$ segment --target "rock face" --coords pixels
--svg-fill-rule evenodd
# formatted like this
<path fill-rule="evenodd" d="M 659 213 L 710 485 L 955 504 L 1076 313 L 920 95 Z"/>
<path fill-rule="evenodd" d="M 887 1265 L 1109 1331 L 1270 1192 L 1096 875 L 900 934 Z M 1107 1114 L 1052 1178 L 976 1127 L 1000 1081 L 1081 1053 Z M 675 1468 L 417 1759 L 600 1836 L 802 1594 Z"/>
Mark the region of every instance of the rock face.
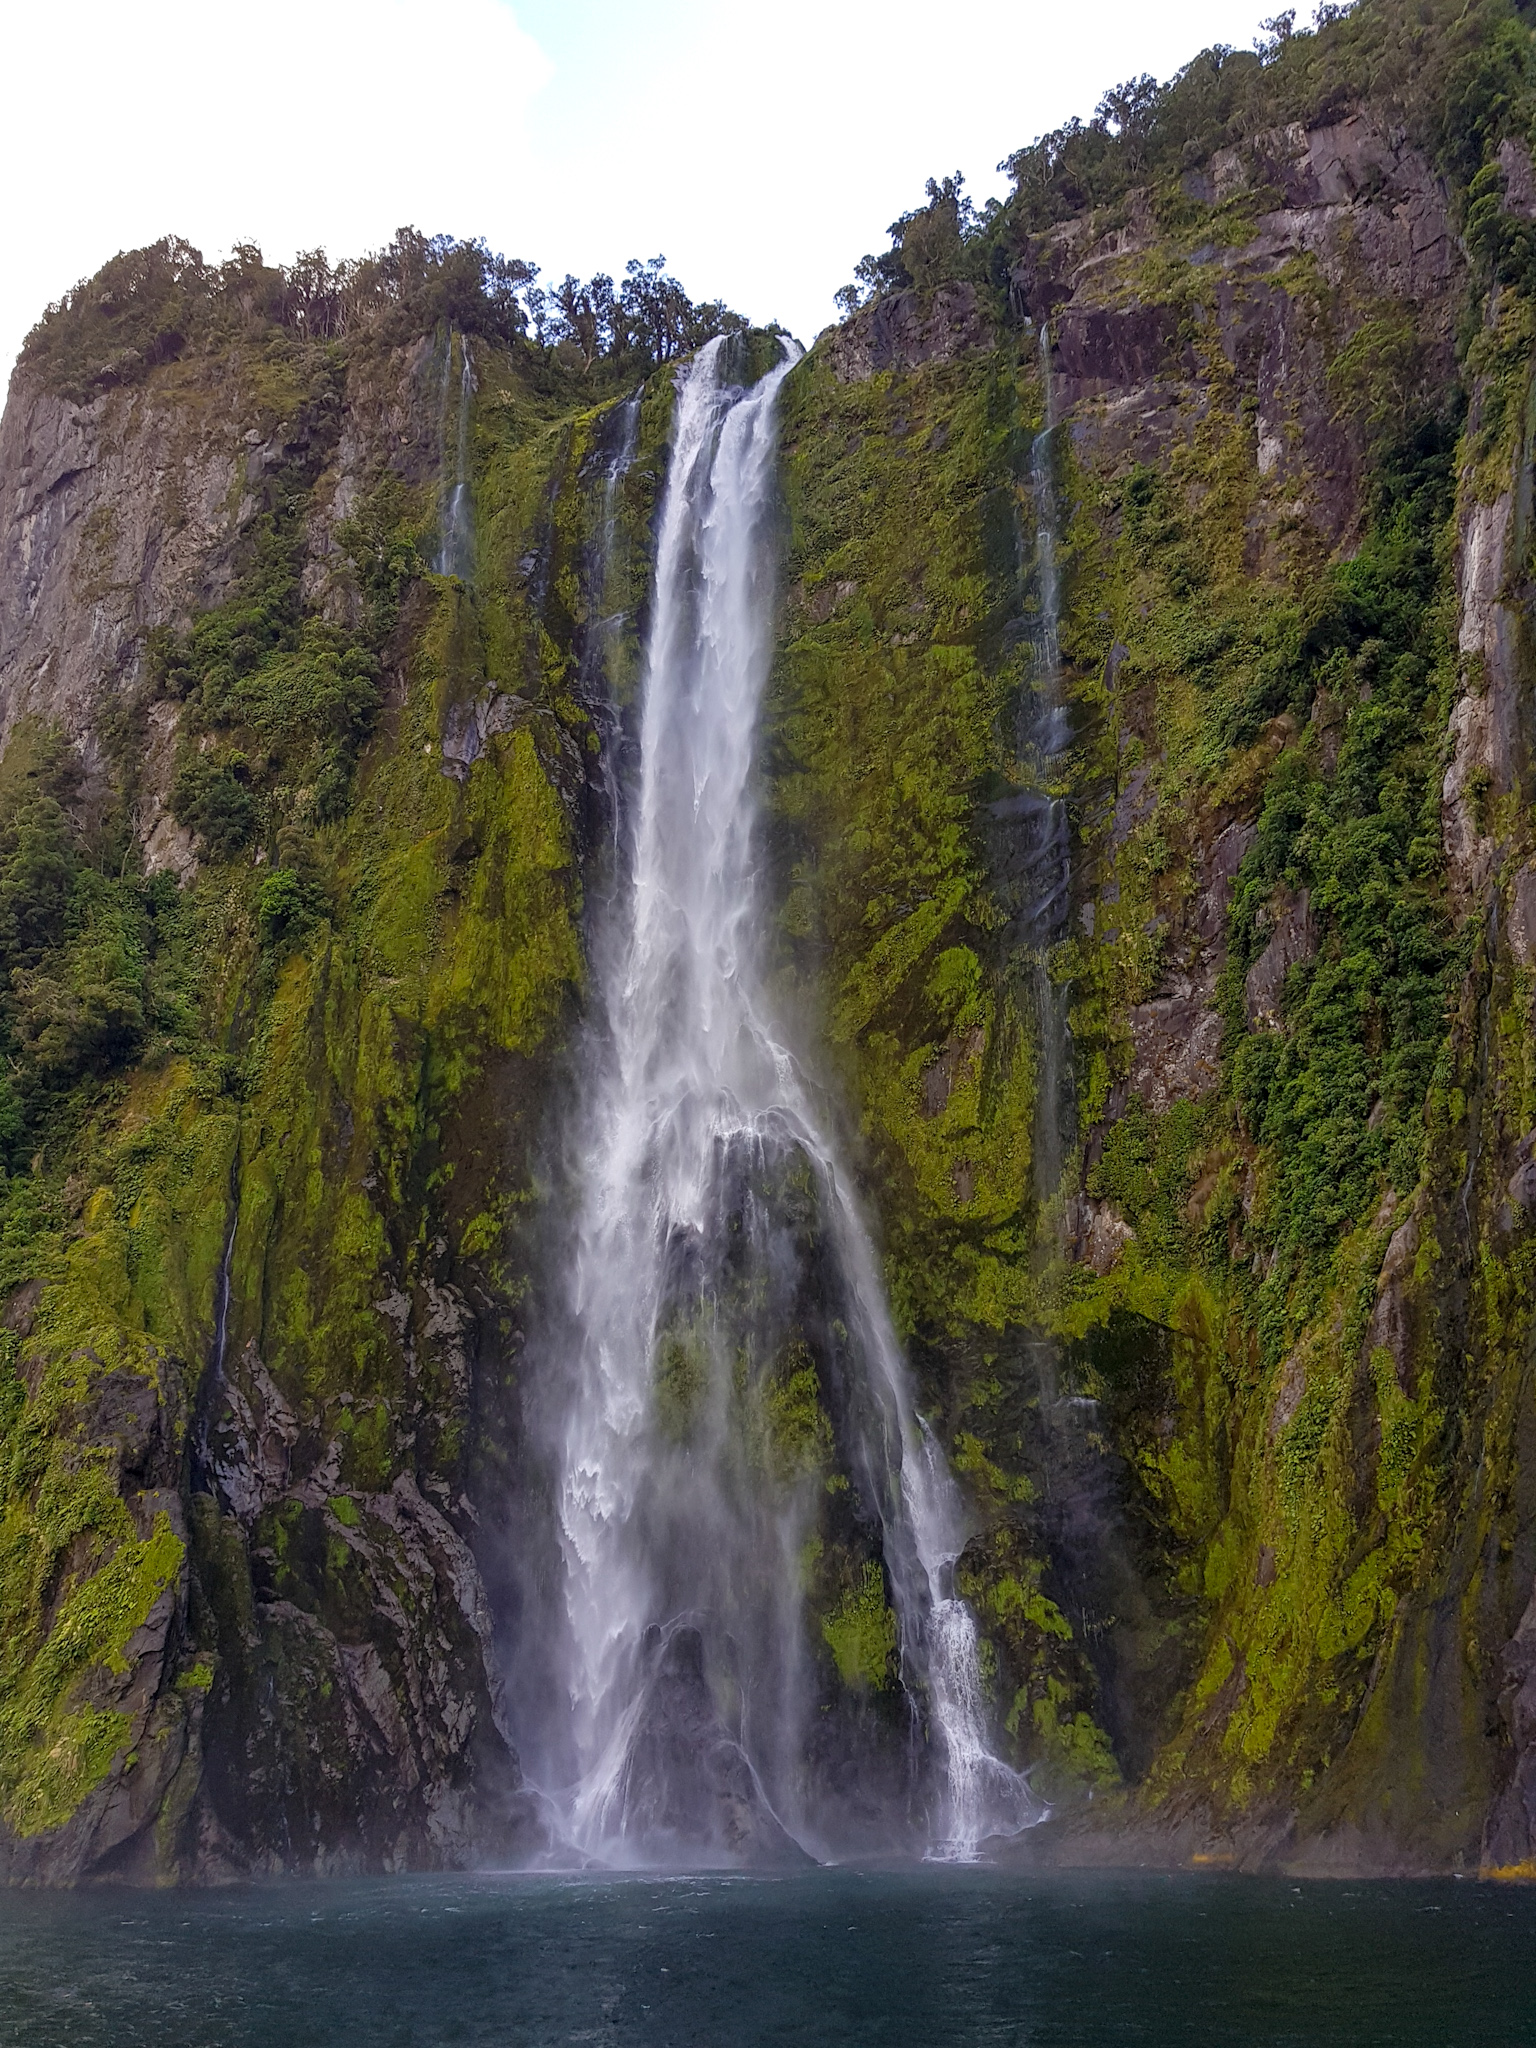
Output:
<path fill-rule="evenodd" d="M 762 848 L 778 1000 L 845 1109 L 922 1405 L 966 1496 L 955 1582 L 984 1639 L 994 1742 L 1054 1809 L 1035 1853 L 1319 1869 L 1536 1871 L 1536 1462 L 1530 1431 L 1536 1256 L 1536 848 L 1531 828 L 1530 154 L 1489 114 L 1480 170 L 1392 89 L 1227 125 L 1221 145 L 1098 208 L 1016 201 L 955 250 L 956 276 L 881 295 L 820 341 L 782 386 L 782 634 L 762 720 Z M 549 1820 L 520 1773 L 518 1729 L 559 1719 L 560 1559 L 523 1329 L 556 1262 L 567 1044 L 587 978 L 582 907 L 612 887 L 673 370 L 570 362 L 405 290 L 345 333 L 242 310 L 102 388 L 39 357 L 13 384 L 0 444 L 0 1859 L 16 1882 L 222 1881 L 247 1874 L 522 1861 L 548 1852 Z M 819 1733 L 810 1769 L 882 1847 L 931 1821 L 936 1778 L 906 1709 L 876 1514 L 842 1428 L 853 1382 L 838 1305 L 805 1290 L 742 1429 L 741 1457 L 817 1494 L 821 1533 L 795 1563 Z M 657 1630 L 619 1806 L 636 1858 L 771 1866 L 799 1856 L 762 1794 L 707 1616 Z M 450 389 L 469 349 L 473 576 L 435 575 Z M 788 1231 L 812 1232 L 793 1174 L 770 1191 Z"/>
<path fill-rule="evenodd" d="M 646 1647 L 654 1667 L 638 1703 L 636 1728 L 616 1794 L 623 1813 L 622 1832 L 641 1862 L 697 1866 L 701 1860 L 745 1867 L 793 1867 L 811 1862 L 773 1815 L 746 1754 L 720 1721 L 706 1676 L 703 1639 L 698 1629 L 681 1625 L 664 1639 L 658 1629 Z"/>
<path fill-rule="evenodd" d="M 1485 1828 L 1482 1845 L 1483 1867 L 1498 1875 L 1531 1877 L 1536 1863 L 1531 1851 L 1536 1844 L 1536 1598 L 1536 1592 L 1503 1656 L 1505 1683 L 1500 1700 L 1515 1758 L 1513 1774 L 1496 1801 Z"/>
<path fill-rule="evenodd" d="M 134 1106 L 102 1136 L 35 1160 L 29 1244 L 11 1196 L 0 1420 L 35 1446 L 30 1464 L 11 1464 L 3 1512 L 39 1535 L 4 1568 L 7 1734 L 0 1746 L 0 1868 L 26 1882 L 225 1880 L 257 1872 L 396 1868 L 527 1858 L 546 1841 L 507 1723 L 468 1482 L 484 1315 L 514 1344 L 505 1277 L 457 1250 L 465 1239 L 504 1257 L 499 1218 L 525 1172 L 539 1082 L 578 957 L 570 877 L 574 750 L 469 646 L 423 651 L 458 586 L 424 584 L 414 535 L 431 525 L 438 484 L 442 341 L 337 349 L 272 338 L 222 347 L 80 405 L 19 373 L 0 433 L 0 732 L 22 774 L 54 775 L 81 840 L 112 819 L 125 876 L 135 867 L 213 920 L 182 958 L 203 1017 L 149 1008 L 135 1044 L 102 1056 L 129 1076 Z M 231 755 L 234 706 L 210 716 L 209 663 L 239 686 L 300 646 L 345 651 L 370 694 L 360 731 L 378 735 L 339 823 L 319 824 L 311 791 L 284 789 L 277 728 Z M 232 762 L 242 818 L 267 824 L 231 854 L 174 813 L 173 781 L 196 761 Z M 257 929 L 263 877 L 285 860 L 327 936 L 317 952 L 271 947 Z M 80 1027 L 88 968 L 85 954 L 42 955 L 54 1030 Z M 371 865 L 365 934 L 328 901 L 353 833 Z M 168 687 L 163 665 L 210 618 L 250 634 Z M 395 551 L 411 602 L 380 601 L 358 524 Z M 430 1173 L 461 1181 L 463 1200 L 422 1199 Z M 88 1099 L 92 1072 L 63 1066 L 61 1083 Z M 453 1038 L 467 1050 L 449 1075 L 434 1064 Z M 390 782 L 402 751 L 412 763 L 412 791 Z M 301 693 L 342 672 L 303 671 Z"/>
<path fill-rule="evenodd" d="M 1527 1432 L 1531 1197 L 1526 1094 L 1536 903 L 1531 887 L 1527 284 L 1463 243 L 1467 181 L 1393 110 L 1357 102 L 1267 128 L 1109 206 L 1004 239 L 1012 329 L 947 361 L 873 348 L 875 308 L 817 350 L 785 395 L 791 592 L 770 724 L 787 975 L 830 1009 L 874 1156 L 893 1285 L 977 1503 L 960 1583 L 993 1647 L 1019 1749 L 1059 1803 L 1053 1854 L 1111 1856 L 1117 1826 L 1133 1830 L 1135 1852 L 1320 1869 L 1525 1868 L 1531 1857 L 1526 1637 L 1536 1545 Z M 1071 935 L 1024 967 L 1033 841 L 1049 783 L 1072 822 Z M 1492 138 L 1480 177 L 1511 238 L 1533 190 L 1523 144 Z M 1078 1152 L 1052 1186 L 1006 1106 L 1014 1089 L 1070 1138 Z M 1088 170 L 1069 136 L 1020 171 L 1037 206 Z M 980 778 L 986 797 L 972 860 L 946 859 L 939 818 L 964 819 Z M 1038 697 L 1053 646 L 1067 749 L 1043 753 Z M 1107 1744 L 1068 1760 L 1063 1717 Z M 1006 1247 L 1029 1237 L 1038 1265 L 1027 1279 Z"/>
<path fill-rule="evenodd" d="M 1243 987 L 1248 1021 L 1278 1028 L 1282 1020 L 1282 997 L 1287 974 L 1293 967 L 1311 958 L 1316 950 L 1316 937 L 1310 914 L 1310 893 L 1304 888 L 1293 896 L 1285 891 L 1272 910 L 1270 935 L 1262 953 L 1248 970 Z"/>
<path fill-rule="evenodd" d="M 884 296 L 833 334 L 826 345 L 827 362 L 841 382 L 859 382 L 879 372 L 912 369 L 924 364 L 949 362 L 969 352 L 990 347 L 994 336 L 974 285 L 958 282 L 941 285 L 927 296 L 910 290 Z"/>

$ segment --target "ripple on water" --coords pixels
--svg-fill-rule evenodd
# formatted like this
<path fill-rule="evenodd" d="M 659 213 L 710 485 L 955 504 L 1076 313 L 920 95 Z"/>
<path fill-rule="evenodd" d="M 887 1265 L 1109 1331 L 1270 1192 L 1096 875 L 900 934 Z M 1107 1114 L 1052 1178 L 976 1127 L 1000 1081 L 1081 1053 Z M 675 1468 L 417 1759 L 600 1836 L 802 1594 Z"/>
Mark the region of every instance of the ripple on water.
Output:
<path fill-rule="evenodd" d="M 883 2048 L 1164 2044 L 1175 2048 L 1451 2048 L 1532 2041 L 1536 1916 L 1530 1893 L 1453 1882 L 1308 1884 L 1202 1875 L 1017 1875 L 994 1870 L 920 1867 L 883 1871 L 825 1870 L 779 1877 L 445 1877 L 276 1886 L 216 1895 L 9 1895 L 0 1914 L 0 2044 L 7 2048 L 422 2048 L 451 2043 L 517 2048 L 588 2041 L 665 2048 L 878 2044 Z"/>

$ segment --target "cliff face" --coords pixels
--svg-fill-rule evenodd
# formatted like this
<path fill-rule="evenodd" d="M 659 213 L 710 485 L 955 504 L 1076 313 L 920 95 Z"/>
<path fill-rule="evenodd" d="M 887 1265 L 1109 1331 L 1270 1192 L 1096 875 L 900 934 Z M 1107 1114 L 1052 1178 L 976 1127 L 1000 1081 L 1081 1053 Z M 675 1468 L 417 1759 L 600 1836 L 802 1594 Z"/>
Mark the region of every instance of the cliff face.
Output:
<path fill-rule="evenodd" d="M 1536 199 L 1525 141 L 1490 127 L 1482 166 L 1452 165 L 1386 94 L 1255 130 L 1094 210 L 992 230 L 989 265 L 885 293 L 819 342 L 783 387 L 783 627 L 762 738 L 779 988 L 843 1086 L 898 1319 L 975 1522 L 958 1576 L 982 1626 L 998 1738 L 1056 1804 L 1056 1854 L 1162 1854 L 1305 1868 L 1536 1868 L 1536 1388 L 1532 1382 L 1536 929 L 1530 752 L 1531 292 L 1517 254 Z M 605 888 L 673 390 L 667 367 L 627 394 L 504 336 L 377 323 L 331 341 L 251 322 L 90 388 L 24 364 L 0 428 L 0 940 L 9 974 L 0 1223 L 0 1845 L 14 1879 L 184 1878 L 533 1855 L 545 1827 L 514 1751 L 549 1511 L 523 1443 L 522 1320 L 551 1259 L 568 1045 L 585 988 L 583 897 Z M 809 1596 L 831 1727 L 853 1752 L 895 1703 L 877 1547 L 832 1519 Z M 472 579 L 431 568 L 454 484 L 475 507 Z M 825 1388 L 808 1387 L 796 1454 L 826 1460 Z"/>
<path fill-rule="evenodd" d="M 7 414 L 4 666 L 11 853 L 42 835 L 65 872 L 68 935 L 23 957 L 55 1020 L 12 1041 L 42 1150 L 7 1182 L 4 1806 L 11 1873 L 50 1880 L 456 1861 L 523 1843 L 531 1817 L 503 1720 L 467 1480 L 487 1315 L 507 1364 L 519 1278 L 507 1222 L 526 1201 L 541 1092 L 582 977 L 575 850 L 587 723 L 521 598 L 521 570 L 479 611 L 416 550 L 437 522 L 443 349 L 427 340 L 375 353 L 239 343 L 81 406 L 19 382 Z M 580 467 L 582 427 L 527 394 L 487 350 L 481 392 L 487 557 L 558 552 L 539 519 L 553 483 Z M 187 647 L 245 697 L 220 707 L 173 678 Z M 116 1003 L 117 1034 L 92 1030 L 93 1004 Z"/>
<path fill-rule="evenodd" d="M 787 425 L 792 577 L 772 739 L 789 972 L 822 992 L 880 1173 L 894 1287 L 984 1524 L 963 1559 L 962 1584 L 994 1632 L 1000 1708 L 1066 1812 L 1073 1780 L 1156 1852 L 1311 1868 L 1529 1867 L 1530 1335 L 1526 1240 L 1531 988 L 1526 519 L 1529 363 L 1523 300 L 1469 264 L 1446 183 L 1369 105 L 1322 126 L 1272 129 L 1184 174 L 1177 196 L 1133 191 L 1117 227 L 1077 219 L 1023 242 L 1008 277 L 1013 320 L 1049 326 L 1054 390 L 1018 329 L 983 320 L 971 286 L 881 301 L 819 347 L 797 382 Z M 1071 814 L 1070 925 L 1047 933 L 1050 979 L 1068 992 L 1078 1149 L 1043 1203 L 1029 1169 L 1052 1018 L 1020 964 L 1040 943 L 1041 807 L 1055 799 Z M 1040 750 L 1048 474 L 1055 473 L 1068 743 Z M 1522 144 L 1500 151 L 1509 209 L 1532 189 Z M 1063 1819 L 1061 1854 L 1099 1854 Z"/>

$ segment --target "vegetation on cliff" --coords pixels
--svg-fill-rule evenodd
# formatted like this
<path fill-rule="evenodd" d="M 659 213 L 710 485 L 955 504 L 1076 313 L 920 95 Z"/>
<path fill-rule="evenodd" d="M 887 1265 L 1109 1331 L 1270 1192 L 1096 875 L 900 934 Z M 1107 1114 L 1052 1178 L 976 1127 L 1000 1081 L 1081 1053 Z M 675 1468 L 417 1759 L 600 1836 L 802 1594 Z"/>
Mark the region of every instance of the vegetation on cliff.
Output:
<path fill-rule="evenodd" d="M 269 265 L 255 245 L 239 245 L 225 264 L 209 265 L 196 248 L 174 236 L 117 256 L 49 309 L 23 342 L 18 372 L 78 402 L 123 384 L 139 383 L 159 365 L 216 351 L 232 342 L 349 341 L 390 348 L 442 327 L 521 351 L 546 374 L 589 373 L 600 361 L 607 381 L 639 378 L 650 368 L 747 324 L 717 301 L 695 304 L 665 269 L 665 258 L 632 259 L 619 286 L 602 274 L 583 284 L 571 275 L 547 290 L 537 285 L 538 265 L 490 251 L 482 240 L 460 241 L 403 227 L 388 246 L 362 259 L 331 264 L 322 249 L 303 253 L 286 267 Z"/>
<path fill-rule="evenodd" d="M 1140 80 L 1011 160 L 1015 196 L 985 217 L 947 179 L 862 268 L 853 329 L 795 382 L 788 421 L 792 599 L 773 724 L 787 959 L 824 1000 L 864 1116 L 896 1299 L 988 1530 L 966 1553 L 967 1588 L 996 1645 L 1000 1707 L 1043 1772 L 1094 1785 L 1104 1728 L 1162 1810 L 1226 1827 L 1338 1829 L 1471 1857 L 1502 1766 L 1483 1732 L 1527 1592 L 1523 1498 L 1508 1418 L 1525 1385 L 1511 1313 L 1526 1252 L 1503 1182 L 1528 1121 L 1523 1064 L 1496 1080 L 1492 1016 L 1511 1052 L 1531 1030 L 1521 963 L 1495 937 L 1530 846 L 1518 757 L 1475 765 L 1445 824 L 1453 706 L 1490 689 L 1468 627 L 1468 526 L 1524 473 L 1533 40 L 1519 9 L 1499 5 L 1327 9 L 1315 35 L 1281 21 L 1260 53 L 1207 52 L 1165 89 Z M 1052 959 L 1069 990 L 1081 1144 L 1054 1199 L 1039 1201 L 1028 1171 L 1039 1025 L 1023 996 L 995 816 L 1032 772 L 1016 741 L 1033 662 L 1007 624 L 1041 603 L 1028 450 L 1046 415 L 1034 350 L 1010 339 L 1018 316 L 1052 326 L 1071 443 L 1053 451 L 1070 520 L 1062 635 L 1078 741 L 1061 786 L 1075 817 L 1077 930 Z M 1353 225 L 1330 247 L 1323 211 L 1378 202 L 1447 213 L 1467 252 L 1418 295 Z M 1467 1676 L 1424 1676 L 1430 1618 L 1462 1603 Z M 1496 844 L 1502 899 L 1465 873 L 1464 830 Z M 1390 135 L 1341 172 L 1310 168 L 1333 136 Z M 1287 251 L 1284 208 L 1317 210 L 1309 248 Z M 1388 1757 L 1417 1756 L 1415 1791 L 1394 1782 Z M 1031 1583 L 1058 1597 L 1021 1629 Z M 1069 1404 L 1097 1401 L 1097 1450 Z M 1066 1378 L 1033 1327 L 1072 1346 Z M 1109 409 L 1129 386 L 1149 431 Z M 977 357 L 978 317 L 999 341 Z"/>
<path fill-rule="evenodd" d="M 1454 1863 L 1520 1864 L 1517 1629 L 1536 1563 L 1529 1428 L 1535 907 L 1526 745 L 1531 336 L 1536 330 L 1536 59 L 1526 10 L 1499 0 L 1364 0 L 1247 52 L 1207 51 L 1165 88 L 1141 79 L 1011 159 L 1013 195 L 983 214 L 950 177 L 899 223 L 783 393 L 784 616 L 762 753 L 782 1005 L 849 1104 L 898 1322 L 975 1517 L 957 1583 L 979 1618 L 995 1723 L 1052 1798 L 1249 1842 L 1302 1834 Z M 527 1538 L 518 1352 L 565 1036 L 584 991 L 582 890 L 604 885 L 672 397 L 666 362 L 736 321 L 682 297 L 659 261 L 540 295 L 531 266 L 406 232 L 374 259 L 273 269 L 248 249 L 217 270 L 174 240 L 116 259 L 33 331 L 12 396 L 81 408 L 119 438 L 239 413 L 218 547 L 148 616 L 83 731 L 34 713 L 10 726 L 0 776 L 0 1813 L 15 1839 L 80 1843 L 76 1866 L 176 1872 L 467 1854 L 466 1809 L 512 1790 L 471 1546 Z M 874 1537 L 838 1464 L 826 1387 L 797 1336 L 742 1407 L 754 1467 L 825 1502 L 801 1569 L 830 1728 L 895 1726 L 896 1632 Z M 1071 919 L 1042 946 L 1025 818 L 1059 802 L 1071 825 Z M 1076 1111 L 1059 1180 L 1042 1178 L 1040 1079 L 1067 1053 Z M 475 505 L 473 576 L 433 570 L 451 485 Z M 686 1438 L 693 1367 L 684 1331 L 661 1347 L 658 1405 Z M 1033 751 L 1055 643 L 1066 741 Z M 113 541 L 103 509 L 72 597 L 93 603 Z M 1050 476 L 1061 617 L 1046 622 Z M 466 474 L 451 476 L 450 410 L 463 403 Z"/>

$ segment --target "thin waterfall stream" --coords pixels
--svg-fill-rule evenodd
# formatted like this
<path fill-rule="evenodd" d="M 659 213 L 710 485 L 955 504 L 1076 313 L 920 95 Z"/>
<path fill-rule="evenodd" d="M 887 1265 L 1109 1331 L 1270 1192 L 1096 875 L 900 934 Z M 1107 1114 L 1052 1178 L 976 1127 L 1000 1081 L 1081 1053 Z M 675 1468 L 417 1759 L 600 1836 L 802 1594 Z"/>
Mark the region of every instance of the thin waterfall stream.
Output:
<path fill-rule="evenodd" d="M 638 391 L 613 410 L 610 427 L 595 456 L 601 477 L 601 491 L 596 529 L 583 564 L 585 590 L 589 607 L 589 624 L 582 643 L 579 672 L 583 701 L 598 728 L 601 742 L 597 764 L 614 860 L 620 858 L 623 809 L 620 767 L 624 733 L 614 698 L 616 652 L 628 621 L 627 612 L 611 603 L 611 588 L 622 552 L 618 503 L 620 487 L 633 463 L 638 443 L 641 397 Z"/>
<path fill-rule="evenodd" d="M 827 1839 L 805 1771 L 815 1712 L 802 1579 L 820 1482 L 776 1467 L 762 1430 L 817 1301 L 845 1396 L 841 1428 L 857 1488 L 877 1524 L 898 1625 L 901 1675 L 916 1716 L 925 1704 L 940 1788 L 925 1821 L 929 1855 L 972 1861 L 984 1840 L 1042 1819 L 1041 1803 L 989 1745 L 975 1621 L 953 1584 L 967 1532 L 959 1491 L 918 1407 L 873 1250 L 820 1090 L 774 1017 L 763 959 L 754 784 L 758 713 L 774 649 L 776 401 L 794 354 L 746 389 L 729 381 L 730 343 L 710 342 L 680 375 L 644 664 L 629 866 L 595 946 L 595 995 L 575 1152 L 581 1183 L 548 1368 L 561 1389 L 551 1434 L 567 1635 L 569 1716 L 562 1739 L 544 1744 L 545 1782 L 566 1782 L 565 1826 L 584 1853 L 645 1865 L 718 1851 L 734 1861 L 786 1860 Z"/>
<path fill-rule="evenodd" d="M 1027 948 L 1030 954 L 1039 1066 L 1034 1133 L 1034 1180 L 1037 1199 L 1044 1205 L 1056 1195 L 1069 1147 L 1073 1114 L 1066 989 L 1052 982 L 1049 949 L 1064 936 L 1070 907 L 1071 863 L 1070 826 L 1066 803 L 1051 789 L 1061 757 L 1071 745 L 1070 715 L 1062 697 L 1058 544 L 1060 517 L 1055 469 L 1057 428 L 1051 335 L 1047 323 L 1040 323 L 1038 345 L 1044 419 L 1030 450 L 1030 483 L 1036 518 L 1035 548 L 1038 584 L 1038 628 L 1034 684 L 1021 745 L 1028 766 L 1042 787 L 1036 823 L 1038 838 L 1031 865 L 1033 886 L 1025 914 Z"/>
<path fill-rule="evenodd" d="M 468 337 L 462 334 L 458 337 L 461 363 L 451 484 L 447 480 L 448 429 L 454 336 L 450 329 L 445 360 L 441 408 L 445 499 L 436 572 L 469 581 L 473 570 L 473 539 L 469 479 L 469 430 L 474 383 Z"/>

